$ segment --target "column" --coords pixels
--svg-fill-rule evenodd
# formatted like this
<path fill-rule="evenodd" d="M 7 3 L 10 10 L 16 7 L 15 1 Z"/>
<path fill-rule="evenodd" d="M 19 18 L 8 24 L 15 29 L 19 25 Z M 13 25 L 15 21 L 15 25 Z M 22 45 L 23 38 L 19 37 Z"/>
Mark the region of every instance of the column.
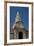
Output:
<path fill-rule="evenodd" d="M 23 33 L 23 39 L 27 38 L 26 37 L 26 33 L 24 31 Z"/>
<path fill-rule="evenodd" d="M 17 40 L 18 38 L 18 31 L 17 33 Z"/>
<path fill-rule="evenodd" d="M 16 39 L 16 31 L 14 31 L 14 39 Z"/>

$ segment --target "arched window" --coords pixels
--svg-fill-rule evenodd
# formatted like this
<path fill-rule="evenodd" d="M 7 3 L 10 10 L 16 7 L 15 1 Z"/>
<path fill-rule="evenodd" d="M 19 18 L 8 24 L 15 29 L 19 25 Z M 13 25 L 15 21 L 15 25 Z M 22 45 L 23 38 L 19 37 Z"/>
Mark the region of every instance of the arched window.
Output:
<path fill-rule="evenodd" d="M 23 32 L 19 32 L 19 39 L 23 39 Z"/>

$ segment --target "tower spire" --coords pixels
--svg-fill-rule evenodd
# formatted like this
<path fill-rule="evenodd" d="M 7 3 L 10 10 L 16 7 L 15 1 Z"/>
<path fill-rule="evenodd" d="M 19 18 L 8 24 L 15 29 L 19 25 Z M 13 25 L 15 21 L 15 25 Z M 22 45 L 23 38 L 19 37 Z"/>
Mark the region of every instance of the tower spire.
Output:
<path fill-rule="evenodd" d="M 19 12 L 17 12 L 17 15 L 19 15 Z"/>
<path fill-rule="evenodd" d="M 17 10 L 16 18 L 16 22 L 21 21 L 21 18 L 19 12 Z"/>

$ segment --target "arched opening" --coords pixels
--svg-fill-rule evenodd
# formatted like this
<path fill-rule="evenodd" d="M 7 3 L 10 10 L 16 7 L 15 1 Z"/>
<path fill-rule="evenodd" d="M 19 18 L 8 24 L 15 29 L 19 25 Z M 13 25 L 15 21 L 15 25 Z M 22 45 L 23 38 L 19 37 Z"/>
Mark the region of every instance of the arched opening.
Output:
<path fill-rule="evenodd" d="M 19 39 L 23 39 L 23 32 L 19 32 Z"/>

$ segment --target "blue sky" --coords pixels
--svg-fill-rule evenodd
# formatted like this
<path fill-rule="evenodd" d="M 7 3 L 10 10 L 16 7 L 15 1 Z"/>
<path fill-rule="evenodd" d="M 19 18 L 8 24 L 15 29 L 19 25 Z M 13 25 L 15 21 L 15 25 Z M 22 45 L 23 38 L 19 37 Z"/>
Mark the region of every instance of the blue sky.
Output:
<path fill-rule="evenodd" d="M 16 7 L 10 6 L 10 25 L 12 28 L 13 23 L 14 25 L 15 19 L 17 12 L 18 11 L 22 19 L 22 23 L 24 20 L 24 25 L 25 29 L 28 29 L 28 25 L 29 21 L 28 18 L 29 12 L 29 8 L 27 7 Z"/>

